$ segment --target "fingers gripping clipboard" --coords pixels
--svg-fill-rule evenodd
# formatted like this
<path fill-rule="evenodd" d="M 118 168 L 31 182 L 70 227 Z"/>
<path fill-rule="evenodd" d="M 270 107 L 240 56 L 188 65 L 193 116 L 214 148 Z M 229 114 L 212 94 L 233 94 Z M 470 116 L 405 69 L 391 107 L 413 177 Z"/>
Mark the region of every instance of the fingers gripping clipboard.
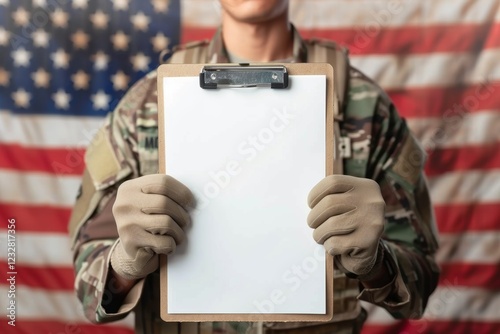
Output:
<path fill-rule="evenodd" d="M 328 63 L 301 64 L 241 65 L 165 64 L 158 68 L 159 170 L 176 178 L 193 192 L 197 203 L 189 213 L 193 221 L 186 231 L 187 241 L 178 246 L 174 254 L 161 258 L 161 316 L 164 321 L 196 322 L 211 321 L 329 321 L 333 315 L 333 259 L 314 240 L 306 221 L 308 213 L 307 196 L 312 187 L 326 175 L 334 173 L 334 90 L 333 69 Z"/>

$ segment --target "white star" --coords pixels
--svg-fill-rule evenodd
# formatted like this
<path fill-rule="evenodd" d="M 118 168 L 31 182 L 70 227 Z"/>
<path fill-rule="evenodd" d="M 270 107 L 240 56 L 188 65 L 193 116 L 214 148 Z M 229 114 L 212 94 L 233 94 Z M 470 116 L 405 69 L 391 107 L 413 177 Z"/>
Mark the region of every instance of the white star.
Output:
<path fill-rule="evenodd" d="M 113 86 L 115 90 L 123 90 L 127 89 L 129 80 L 129 77 L 122 71 L 118 71 L 116 74 L 111 77 L 112 83 L 113 81 Z"/>
<path fill-rule="evenodd" d="M 144 14 L 145 13 L 140 12 L 131 17 L 131 21 L 133 24 L 135 29 L 138 30 L 147 31 L 150 21 L 149 17 Z"/>
<path fill-rule="evenodd" d="M 46 7 L 46 0 L 33 0 L 33 6 L 36 7 Z"/>
<path fill-rule="evenodd" d="M 101 109 L 106 110 L 109 106 L 110 99 L 111 99 L 109 95 L 105 94 L 101 89 L 97 93 L 92 95 L 91 98 L 93 102 L 93 105 L 94 109 Z"/>
<path fill-rule="evenodd" d="M 87 5 L 88 0 L 73 0 L 72 2 L 73 8 L 75 8 L 86 9 L 88 4 Z"/>
<path fill-rule="evenodd" d="M 30 105 L 29 101 L 31 98 L 31 94 L 30 94 L 25 90 L 21 88 L 22 89 L 19 89 L 11 95 L 11 96 L 14 101 L 15 105 L 19 107 L 26 108 Z"/>
<path fill-rule="evenodd" d="M 47 47 L 49 42 L 49 34 L 45 31 L 41 29 L 38 29 L 38 30 L 32 33 L 32 37 L 34 45 L 38 47 Z"/>
<path fill-rule="evenodd" d="M 148 70 L 148 66 L 151 59 L 142 53 L 137 53 L 136 55 L 131 57 L 131 61 L 134 69 L 136 71 L 144 71 Z"/>
<path fill-rule="evenodd" d="M 68 14 L 59 8 L 58 8 L 51 14 L 51 18 L 54 27 L 64 28 L 67 27 L 69 16 L 68 18 Z"/>
<path fill-rule="evenodd" d="M 32 74 L 32 78 L 36 87 L 39 88 L 47 88 L 49 84 L 50 78 L 50 74 L 42 68 L 39 68 L 37 71 Z"/>
<path fill-rule="evenodd" d="M 23 8 L 24 7 L 20 7 L 15 11 L 11 13 L 12 17 L 16 24 L 16 25 L 21 26 L 25 26 L 29 23 L 30 17 L 30 13 Z"/>
<path fill-rule="evenodd" d="M 169 3 L 170 5 L 170 0 L 152 0 L 151 2 L 154 8 L 155 12 L 160 13 L 164 13 L 168 11 Z"/>
<path fill-rule="evenodd" d="M 56 68 L 68 68 L 70 59 L 70 55 L 67 53 L 62 49 L 58 49 L 56 52 L 51 54 L 50 57 L 53 60 L 55 69 Z"/>
<path fill-rule="evenodd" d="M 91 20 L 93 24 L 93 26 L 97 29 L 103 29 L 107 27 L 108 21 L 108 17 L 105 13 L 100 10 L 98 10 L 98 11 L 91 15 L 90 21 Z"/>
<path fill-rule="evenodd" d="M 56 93 L 52 95 L 52 99 L 53 99 L 55 104 L 58 109 L 68 109 L 69 107 L 69 103 L 71 98 L 70 94 L 67 93 L 63 90 L 59 89 Z"/>
<path fill-rule="evenodd" d="M 109 57 L 104 53 L 101 51 L 99 51 L 93 56 L 94 60 L 94 68 L 97 70 L 102 70 L 106 69 L 109 61 Z"/>
<path fill-rule="evenodd" d="M 23 48 L 19 48 L 11 53 L 12 56 L 14 60 L 14 65 L 19 67 L 22 66 L 28 67 L 31 56 L 31 53 L 27 51 Z"/>
<path fill-rule="evenodd" d="M 76 89 L 84 89 L 88 88 L 89 81 L 89 77 L 84 71 L 80 70 L 71 77 L 74 85 L 75 90 Z"/>
<path fill-rule="evenodd" d="M 164 35 L 165 34 L 158 32 L 152 39 L 151 37 L 151 42 L 153 46 L 153 49 L 157 52 L 163 51 L 164 50 L 168 50 L 168 46 L 170 42 L 169 38 Z"/>
<path fill-rule="evenodd" d="M 6 46 L 8 43 L 10 39 L 10 32 L 6 30 L 2 27 L 0 27 L 0 45 L 2 45 Z"/>
<path fill-rule="evenodd" d="M 90 39 L 88 35 L 81 30 L 78 30 L 77 32 L 73 34 L 71 38 L 75 49 L 86 49 L 88 45 Z"/>
<path fill-rule="evenodd" d="M 8 85 L 10 80 L 10 76 L 9 72 L 6 71 L 2 68 L 0 68 L 0 86 L 6 86 Z"/>
<path fill-rule="evenodd" d="M 128 4 L 129 0 L 112 0 L 113 4 L 114 11 L 115 10 L 127 10 L 128 8 Z"/>
<path fill-rule="evenodd" d="M 117 33 L 111 36 L 112 43 L 115 50 L 126 50 L 128 47 L 129 41 L 129 37 L 121 31 L 118 31 Z"/>

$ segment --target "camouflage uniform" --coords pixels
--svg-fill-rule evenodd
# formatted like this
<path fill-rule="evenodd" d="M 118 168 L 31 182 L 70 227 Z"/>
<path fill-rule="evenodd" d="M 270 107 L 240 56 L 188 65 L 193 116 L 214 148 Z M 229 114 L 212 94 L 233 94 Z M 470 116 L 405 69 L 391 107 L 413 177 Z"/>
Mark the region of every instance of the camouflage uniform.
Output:
<path fill-rule="evenodd" d="M 386 227 L 382 238 L 387 250 L 386 260 L 394 265 L 396 274 L 391 283 L 379 289 L 363 289 L 357 280 L 348 278 L 335 269 L 334 296 L 334 318 L 331 323 L 315 324 L 264 324 L 265 333 L 358 333 L 367 313 L 359 305 L 358 298 L 386 308 L 396 318 L 415 318 L 421 316 L 429 296 L 436 287 L 439 271 L 433 257 L 437 247 L 437 234 L 424 176 L 422 172 L 425 156 L 407 126 L 383 91 L 356 69 L 350 68 L 349 90 L 341 130 L 342 135 L 351 139 L 352 157 L 344 160 L 344 174 L 374 179 L 379 183 L 386 205 Z M 158 172 L 157 86 L 156 73 L 152 72 L 133 86 L 106 120 L 105 124 L 95 137 L 86 154 L 86 169 L 82 186 L 72 217 L 71 233 L 74 239 L 74 263 L 76 275 L 75 287 L 88 319 L 99 323 L 123 319 L 133 308 L 136 314 L 136 333 L 253 333 L 257 332 L 255 323 L 192 323 L 188 324 L 166 323 L 159 318 L 159 272 L 152 274 L 135 285 L 116 312 L 105 311 L 112 300 L 112 293 L 105 286 L 108 274 L 110 254 L 118 236 L 111 210 L 118 186 L 127 179 Z M 201 58 L 197 52 L 203 51 L 207 63 L 228 63 L 228 57 L 219 31 L 211 41 L 188 47 L 184 56 L 187 63 Z M 307 43 L 295 31 L 293 62 L 307 62 Z"/>

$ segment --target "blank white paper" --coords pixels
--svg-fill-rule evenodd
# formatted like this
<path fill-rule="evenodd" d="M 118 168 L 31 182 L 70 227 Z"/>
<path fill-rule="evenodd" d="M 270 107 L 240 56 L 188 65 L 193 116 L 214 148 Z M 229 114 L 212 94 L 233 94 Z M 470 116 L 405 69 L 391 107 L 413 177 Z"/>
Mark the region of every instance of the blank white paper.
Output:
<path fill-rule="evenodd" d="M 225 313 L 326 314 L 326 272 L 324 248 L 315 242 L 306 221 L 308 213 L 307 196 L 312 187 L 325 176 L 325 143 L 326 77 L 322 75 L 290 76 L 290 88 L 284 90 L 265 88 L 241 88 L 206 90 L 199 88 L 199 77 L 165 77 L 164 83 L 166 172 L 191 188 L 198 205 L 191 211 L 192 225 L 186 230 L 187 240 L 168 259 L 168 314 Z"/>

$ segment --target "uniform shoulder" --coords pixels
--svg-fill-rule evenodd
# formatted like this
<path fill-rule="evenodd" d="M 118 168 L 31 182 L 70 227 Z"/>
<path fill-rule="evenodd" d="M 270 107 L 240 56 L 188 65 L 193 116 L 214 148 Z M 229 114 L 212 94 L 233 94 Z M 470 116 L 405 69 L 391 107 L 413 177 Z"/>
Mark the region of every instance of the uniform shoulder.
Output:
<path fill-rule="evenodd" d="M 350 65 L 349 82 L 349 94 L 352 98 L 354 94 L 369 97 L 377 99 L 385 104 L 391 104 L 392 102 L 387 94 L 374 80 L 358 69 Z"/>
<path fill-rule="evenodd" d="M 210 41 L 208 40 L 197 40 L 199 41 L 194 41 L 185 43 L 183 44 L 177 45 L 173 48 L 173 52 L 192 49 L 202 47 L 207 47 Z"/>
<path fill-rule="evenodd" d="M 314 37 L 315 38 L 310 38 L 305 40 L 306 44 L 312 45 L 329 49 L 342 51 L 348 54 L 348 50 L 347 48 L 332 40 L 322 38 Z"/>

